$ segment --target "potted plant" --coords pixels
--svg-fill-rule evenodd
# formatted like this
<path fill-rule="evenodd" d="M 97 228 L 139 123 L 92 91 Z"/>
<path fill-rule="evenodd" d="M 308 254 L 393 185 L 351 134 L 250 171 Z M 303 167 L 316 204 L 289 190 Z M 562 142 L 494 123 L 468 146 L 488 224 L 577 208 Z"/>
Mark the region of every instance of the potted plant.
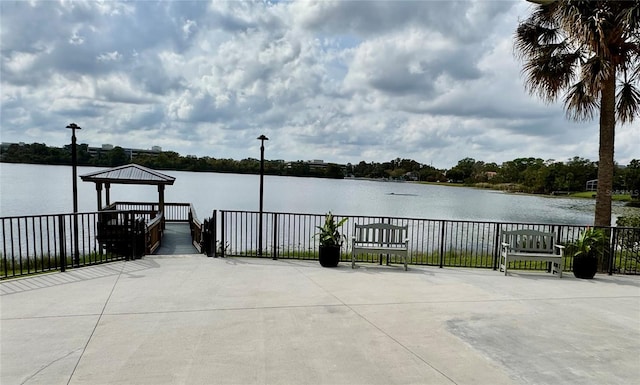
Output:
<path fill-rule="evenodd" d="M 348 218 L 344 218 L 337 223 L 336 220 L 332 213 L 330 212 L 326 214 L 324 224 L 321 226 L 317 226 L 318 232 L 314 235 L 319 238 L 319 262 L 324 267 L 334 267 L 338 265 L 340 258 L 340 252 L 345 236 L 339 232 L 339 228 L 346 222 Z"/>
<path fill-rule="evenodd" d="M 597 271 L 598 267 L 599 256 L 603 254 L 606 237 L 602 229 L 588 228 L 583 230 L 577 240 L 568 245 L 567 250 L 569 255 L 573 255 L 573 273 L 576 278 L 590 279 L 594 277 Z"/>

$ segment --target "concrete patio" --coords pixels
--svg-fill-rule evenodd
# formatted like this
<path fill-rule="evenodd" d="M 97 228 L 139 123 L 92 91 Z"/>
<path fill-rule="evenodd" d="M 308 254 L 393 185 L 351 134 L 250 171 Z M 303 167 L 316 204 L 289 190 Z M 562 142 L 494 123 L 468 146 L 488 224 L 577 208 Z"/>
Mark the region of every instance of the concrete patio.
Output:
<path fill-rule="evenodd" d="M 315 261 L 280 260 L 240 258 L 213 259 L 198 255 L 156 256 L 1 282 L 1 341 L 0 384 L 498 384 L 630 384 L 640 382 L 640 277 L 597 275 L 595 280 L 577 280 L 567 273 L 562 280 L 542 272 L 515 272 L 507 277 L 493 270 L 409 266 L 407 273 L 401 266 L 362 265 L 353 271 L 347 262 L 336 268 L 323 268 Z"/>

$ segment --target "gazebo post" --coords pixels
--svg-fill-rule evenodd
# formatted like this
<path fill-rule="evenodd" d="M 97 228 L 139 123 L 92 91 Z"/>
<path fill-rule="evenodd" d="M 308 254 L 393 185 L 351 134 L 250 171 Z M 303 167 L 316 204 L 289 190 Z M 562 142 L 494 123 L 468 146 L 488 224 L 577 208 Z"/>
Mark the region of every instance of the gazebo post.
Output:
<path fill-rule="evenodd" d="M 109 206 L 110 204 L 110 183 L 105 183 L 105 187 L 106 201 L 106 206 Z"/>
<path fill-rule="evenodd" d="M 97 198 L 97 210 L 100 211 L 101 211 L 103 207 L 102 204 L 102 183 L 97 182 L 96 184 Z"/>
<path fill-rule="evenodd" d="M 164 214 L 164 185 L 160 184 L 158 185 L 159 201 L 159 211 L 160 211 L 163 218 L 163 229 L 164 227 L 164 219 L 165 221 Z"/>

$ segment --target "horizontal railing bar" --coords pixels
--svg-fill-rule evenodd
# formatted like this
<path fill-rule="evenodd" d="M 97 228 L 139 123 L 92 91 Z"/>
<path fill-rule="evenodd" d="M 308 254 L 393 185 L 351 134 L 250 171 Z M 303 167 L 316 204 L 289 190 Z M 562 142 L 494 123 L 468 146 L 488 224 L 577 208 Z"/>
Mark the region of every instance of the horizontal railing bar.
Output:
<path fill-rule="evenodd" d="M 189 221 L 193 245 L 209 255 L 244 256 L 258 256 L 258 224 L 263 223 L 263 257 L 298 259 L 317 259 L 318 240 L 314 235 L 326 214 L 292 213 L 267 211 L 263 213 L 263 220 L 259 221 L 259 211 L 216 210 L 213 217 L 200 222 L 192 203 L 166 203 L 164 218 L 159 212 L 139 209 L 146 206 L 158 211 L 158 203 L 116 202 L 115 207 L 130 205 L 131 210 L 106 210 L 91 212 L 1 217 L 0 251 L 2 259 L 1 277 L 10 277 L 70 267 L 74 238 L 72 222 L 74 215 L 78 217 L 79 226 L 78 241 L 81 257 L 81 266 L 128 258 L 134 256 L 128 251 L 113 253 L 105 251 L 105 242 L 119 242 L 126 246 L 136 230 L 129 228 L 144 218 L 145 231 L 154 230 L 154 246 L 160 243 L 164 221 Z M 575 240 L 586 226 L 560 224 L 431 219 L 402 217 L 355 215 L 335 215 L 336 219 L 349 218 L 341 230 L 347 238 L 342 261 L 349 259 L 350 241 L 354 223 L 372 223 L 379 222 L 408 225 L 411 243 L 411 264 L 418 265 L 497 268 L 500 234 L 504 231 L 518 229 L 531 229 L 557 233 L 556 242 L 564 244 Z M 602 228 L 611 235 L 607 252 L 600 256 L 604 262 L 602 268 L 610 273 L 640 274 L 640 229 L 627 227 Z M 517 263 L 509 268 L 542 270 L 544 266 L 529 261 Z M 105 217 L 114 227 L 108 241 L 101 238 Z M 566 257 L 565 272 L 572 269 L 572 258 Z M 363 256 L 363 261 L 374 262 L 378 256 Z M 396 257 L 390 256 L 390 263 L 398 262 Z"/>
<path fill-rule="evenodd" d="M 348 240 L 351 236 L 354 222 L 369 223 L 379 222 L 408 225 L 410 229 L 412 264 L 465 267 L 477 267 L 497 269 L 500 249 L 500 234 L 504 231 L 518 229 L 533 229 L 557 234 L 557 242 L 565 244 L 574 241 L 587 226 L 543 223 L 502 222 L 492 221 L 450 220 L 381 216 L 351 215 L 334 214 L 336 221 L 348 218 L 342 232 Z M 304 259 L 317 259 L 318 239 L 313 237 L 326 214 L 290 213 L 263 211 L 263 239 L 267 240 L 263 248 L 262 257 Z M 219 225 L 215 234 L 209 235 L 209 239 L 221 240 L 214 247 L 221 250 L 218 254 L 233 256 L 258 256 L 257 243 L 259 231 L 258 227 L 260 211 L 215 210 L 214 215 L 220 216 Z M 609 251 L 600 257 L 604 259 L 612 255 L 609 269 L 603 264 L 602 268 L 611 272 L 623 271 L 622 264 L 626 273 L 639 273 L 640 258 L 636 255 L 627 256 L 618 249 L 612 249 L 609 244 Z M 547 267 L 533 262 L 516 262 L 512 268 L 540 270 Z M 343 244 L 343 262 L 349 258 L 350 242 Z M 614 227 L 603 228 L 614 235 L 626 229 Z M 566 270 L 572 268 L 571 257 L 567 256 Z M 371 261 L 377 257 L 373 256 L 365 257 Z M 396 262 L 395 257 L 391 256 L 391 262 Z M 637 233 L 640 229 L 631 229 Z"/>

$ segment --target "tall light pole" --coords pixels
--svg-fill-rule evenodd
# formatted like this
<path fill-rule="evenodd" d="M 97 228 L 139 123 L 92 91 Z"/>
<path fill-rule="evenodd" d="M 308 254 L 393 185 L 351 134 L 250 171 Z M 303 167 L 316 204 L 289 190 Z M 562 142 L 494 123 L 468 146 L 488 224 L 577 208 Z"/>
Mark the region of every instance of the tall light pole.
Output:
<path fill-rule="evenodd" d="M 77 161 L 76 142 L 75 129 L 82 129 L 73 122 L 66 127 L 72 130 L 71 142 L 72 160 L 73 205 L 73 214 L 74 212 L 73 221 L 74 241 L 74 245 L 73 264 L 77 267 L 79 267 L 79 253 L 78 230 L 78 221 L 77 214 L 78 210 L 77 191 Z"/>
<path fill-rule="evenodd" d="M 269 139 L 264 135 L 260 135 L 257 139 L 261 141 L 261 145 L 260 150 L 261 154 L 260 161 L 260 181 L 259 204 L 259 232 L 258 255 L 260 257 L 262 257 L 262 251 L 263 229 L 263 190 L 264 168 L 264 141 Z"/>

